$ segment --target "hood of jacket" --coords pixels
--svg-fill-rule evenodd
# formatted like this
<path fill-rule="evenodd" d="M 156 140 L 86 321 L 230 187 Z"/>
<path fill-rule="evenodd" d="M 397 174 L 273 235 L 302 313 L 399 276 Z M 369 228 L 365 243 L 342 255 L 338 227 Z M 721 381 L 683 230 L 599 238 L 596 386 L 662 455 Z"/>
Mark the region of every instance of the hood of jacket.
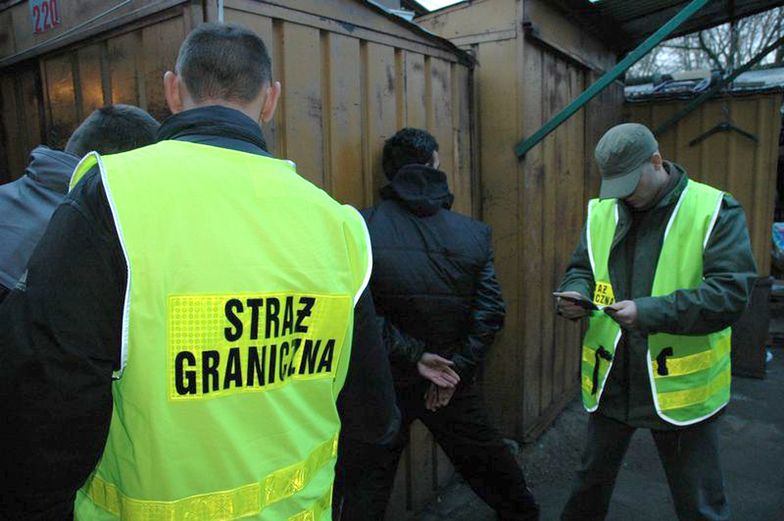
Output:
<path fill-rule="evenodd" d="M 395 200 L 399 202 L 407 209 L 418 216 L 428 216 L 433 215 L 441 209 L 450 209 L 455 198 L 449 191 L 446 174 L 443 172 L 425 165 L 411 164 L 403 167 L 398 171 L 389 184 L 382 188 L 380 194 L 383 200 Z"/>

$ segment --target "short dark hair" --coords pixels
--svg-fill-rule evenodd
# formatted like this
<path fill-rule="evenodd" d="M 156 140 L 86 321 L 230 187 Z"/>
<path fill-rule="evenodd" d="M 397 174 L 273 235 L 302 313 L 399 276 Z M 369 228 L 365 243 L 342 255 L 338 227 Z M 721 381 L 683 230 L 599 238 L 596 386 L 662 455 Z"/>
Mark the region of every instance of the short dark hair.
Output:
<path fill-rule="evenodd" d="M 102 154 L 110 154 L 122 152 L 145 146 L 155 142 L 157 131 L 161 124 L 145 111 L 134 106 L 118 104 L 105 106 L 92 112 L 72 134 L 66 145 L 65 150 L 79 156 L 83 156 L 89 152 L 96 151 Z"/>
<path fill-rule="evenodd" d="M 206 23 L 199 26 L 188 35 L 180 48 L 175 70 L 184 82 L 195 103 L 208 99 L 216 99 L 246 103 L 255 99 L 263 87 L 271 84 L 271 61 L 265 45 L 261 38 L 249 29 L 237 24 Z"/>
<path fill-rule="evenodd" d="M 421 164 L 426 165 L 431 163 L 434 151 L 438 151 L 438 143 L 432 135 L 424 130 L 413 128 L 404 128 L 385 141 L 383 151 L 382 164 L 385 175 L 391 180 L 402 166 L 410 164 Z"/>

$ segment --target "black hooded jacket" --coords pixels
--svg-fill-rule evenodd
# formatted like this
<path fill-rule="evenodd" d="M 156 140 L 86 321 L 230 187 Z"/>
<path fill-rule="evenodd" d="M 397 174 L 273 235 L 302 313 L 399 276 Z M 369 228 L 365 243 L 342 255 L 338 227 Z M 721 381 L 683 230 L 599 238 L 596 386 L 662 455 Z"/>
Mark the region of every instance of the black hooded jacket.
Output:
<path fill-rule="evenodd" d="M 381 190 L 382 203 L 362 212 L 368 224 L 373 249 L 374 265 L 371 286 L 377 312 L 401 333 L 423 342 L 407 341 L 399 335 L 390 336 L 388 326 L 386 337 L 397 378 L 403 373 L 410 373 L 423 351 L 435 352 L 453 360 L 463 382 L 470 381 L 497 333 L 504 325 L 505 307 L 494 270 L 490 226 L 450 210 L 453 201 L 444 172 L 422 165 L 407 165 L 396 174 L 391 183 Z"/>
<path fill-rule="evenodd" d="M 7 289 L 11 289 L 22 275 L 33 250 L 40 239 L 56 207 L 61 203 L 67 192 L 70 179 L 74 169 L 79 161 L 79 157 L 66 152 L 54 150 L 42 145 L 33 150 L 23 176 L 13 182 L 0 186 L 0 301 L 4 297 Z"/>

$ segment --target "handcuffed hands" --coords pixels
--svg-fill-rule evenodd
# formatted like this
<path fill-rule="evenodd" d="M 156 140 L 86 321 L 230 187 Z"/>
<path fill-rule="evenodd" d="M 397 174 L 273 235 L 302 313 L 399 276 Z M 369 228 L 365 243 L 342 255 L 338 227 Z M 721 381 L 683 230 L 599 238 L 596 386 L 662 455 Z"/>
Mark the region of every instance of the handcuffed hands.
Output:
<path fill-rule="evenodd" d="M 452 361 L 433 353 L 425 352 L 417 363 L 417 369 L 419 374 L 433 384 L 440 387 L 447 388 L 453 388 L 461 381 L 458 373 L 451 367 L 455 365 Z"/>
<path fill-rule="evenodd" d="M 455 392 L 456 388 L 454 387 L 441 387 L 431 383 L 430 386 L 425 394 L 425 406 L 427 410 L 434 412 L 440 408 L 446 406 L 450 401 Z"/>

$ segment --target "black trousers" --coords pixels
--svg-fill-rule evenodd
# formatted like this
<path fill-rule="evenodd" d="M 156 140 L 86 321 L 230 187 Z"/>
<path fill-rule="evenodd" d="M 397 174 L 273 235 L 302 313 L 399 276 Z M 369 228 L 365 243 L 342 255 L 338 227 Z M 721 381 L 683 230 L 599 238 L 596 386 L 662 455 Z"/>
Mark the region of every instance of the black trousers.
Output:
<path fill-rule="evenodd" d="M 397 389 L 397 399 L 402 418 L 401 431 L 392 445 L 387 447 L 365 444 L 346 439 L 341 440 L 336 476 L 334 505 L 335 511 L 334 519 L 342 521 L 371 521 L 383 519 L 401 454 L 408 442 L 410 425 L 416 419 L 422 420 L 458 471 L 479 497 L 496 510 L 501 520 L 538 521 L 538 507 L 526 484 L 522 470 L 498 430 L 490 424 L 475 385 L 458 388 L 448 405 L 434 412 L 425 410 L 424 394 L 429 385 L 422 383 Z"/>
<path fill-rule="evenodd" d="M 666 474 L 679 521 L 729 521 L 730 511 L 724 492 L 718 447 L 718 421 L 713 419 L 695 425 L 672 431 L 651 431 L 655 443 Z M 586 445 L 572 494 L 566 505 L 561 517 L 561 521 L 601 521 L 605 519 L 619 469 L 634 432 L 635 428 L 593 412 L 589 420 L 586 439 Z"/>

